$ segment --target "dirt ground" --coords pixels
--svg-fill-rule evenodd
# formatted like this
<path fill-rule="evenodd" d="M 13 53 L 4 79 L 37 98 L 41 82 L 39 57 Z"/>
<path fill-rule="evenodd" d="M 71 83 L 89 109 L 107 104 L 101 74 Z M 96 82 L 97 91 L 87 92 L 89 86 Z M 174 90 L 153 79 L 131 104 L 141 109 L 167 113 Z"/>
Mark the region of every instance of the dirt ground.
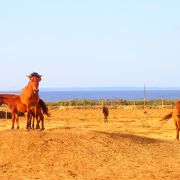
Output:
<path fill-rule="evenodd" d="M 162 126 L 159 121 L 161 117 L 172 111 L 171 109 L 148 110 L 146 115 L 142 110 L 110 110 L 109 124 L 104 124 L 101 110 L 79 110 L 71 109 L 67 110 L 51 110 L 51 117 L 46 118 L 46 131 L 32 130 L 28 132 L 25 128 L 25 118 L 20 118 L 20 130 L 10 130 L 11 124 L 11 120 L 0 120 L 0 179 L 3 180 L 19 180 L 40 179 L 44 180 L 81 179 L 103 180 L 107 179 L 112 180 L 141 179 L 145 180 L 158 179 L 179 179 L 180 175 L 180 142 L 175 140 L 175 127 L 172 120 Z"/>

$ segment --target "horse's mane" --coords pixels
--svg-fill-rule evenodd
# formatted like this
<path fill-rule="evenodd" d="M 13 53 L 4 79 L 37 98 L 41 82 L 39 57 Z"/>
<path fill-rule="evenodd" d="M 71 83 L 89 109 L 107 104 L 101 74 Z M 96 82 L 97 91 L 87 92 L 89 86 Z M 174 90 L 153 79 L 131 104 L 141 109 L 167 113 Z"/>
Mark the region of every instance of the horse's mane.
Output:
<path fill-rule="evenodd" d="M 39 101 L 39 105 L 43 112 L 43 114 L 47 114 L 45 115 L 50 116 L 49 111 L 48 113 L 48 108 L 45 102 L 41 99 Z"/>

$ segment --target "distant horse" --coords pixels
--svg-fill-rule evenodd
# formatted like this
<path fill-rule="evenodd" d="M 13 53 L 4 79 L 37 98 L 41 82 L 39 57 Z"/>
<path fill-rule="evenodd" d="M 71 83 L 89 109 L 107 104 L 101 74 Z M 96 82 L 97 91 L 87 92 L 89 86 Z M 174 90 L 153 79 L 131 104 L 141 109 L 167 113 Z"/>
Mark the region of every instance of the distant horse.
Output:
<path fill-rule="evenodd" d="M 104 106 L 103 109 L 104 119 L 104 123 L 108 123 L 109 109 L 108 108 Z"/>
<path fill-rule="evenodd" d="M 6 104 L 10 110 L 12 114 L 12 129 L 14 129 L 14 128 L 15 119 L 17 124 L 17 129 L 19 129 L 19 113 L 23 113 L 27 112 L 26 106 L 21 102 L 20 97 L 19 95 L 11 94 L 0 94 L 0 107 L 2 104 Z M 39 104 L 38 111 L 38 115 L 39 123 L 41 120 L 42 124 L 42 129 L 44 129 L 44 115 L 42 114 L 47 114 L 45 115 L 49 116 L 48 109 L 46 105 L 43 100 L 40 99 Z M 32 112 L 31 111 L 30 118 L 32 121 L 33 116 Z M 33 121 L 33 129 L 34 127 L 34 119 Z"/>
<path fill-rule="evenodd" d="M 39 128 L 38 113 L 39 99 L 40 101 L 39 94 L 39 82 L 41 81 L 41 77 L 43 77 L 37 73 L 33 73 L 28 76 L 30 81 L 26 87 L 22 89 L 20 96 L 21 102 L 26 106 L 27 112 L 27 129 L 29 129 L 31 125 L 31 122 L 30 117 L 32 112 L 34 116 L 37 120 L 37 128 Z"/>
<path fill-rule="evenodd" d="M 176 129 L 176 139 L 179 140 L 180 125 L 180 100 L 177 100 L 176 102 L 176 106 L 173 111 L 173 112 L 170 113 L 161 119 L 162 122 L 166 123 L 169 119 L 173 118 L 175 123 Z"/>

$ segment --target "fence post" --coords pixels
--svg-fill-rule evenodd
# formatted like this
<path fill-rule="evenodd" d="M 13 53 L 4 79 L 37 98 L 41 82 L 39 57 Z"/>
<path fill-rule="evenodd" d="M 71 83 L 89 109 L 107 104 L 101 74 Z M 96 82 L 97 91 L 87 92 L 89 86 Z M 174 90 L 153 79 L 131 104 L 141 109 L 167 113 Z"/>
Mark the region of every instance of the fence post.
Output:
<path fill-rule="evenodd" d="M 147 102 L 146 104 L 147 100 L 146 88 L 146 84 L 144 84 L 144 113 L 147 113 L 146 108 L 146 106 Z"/>
<path fill-rule="evenodd" d="M 164 109 L 164 100 L 162 98 L 162 109 Z"/>
<path fill-rule="evenodd" d="M 102 108 L 104 105 L 104 100 L 102 100 Z"/>
<path fill-rule="evenodd" d="M 136 109 L 136 102 L 134 100 L 134 109 Z"/>

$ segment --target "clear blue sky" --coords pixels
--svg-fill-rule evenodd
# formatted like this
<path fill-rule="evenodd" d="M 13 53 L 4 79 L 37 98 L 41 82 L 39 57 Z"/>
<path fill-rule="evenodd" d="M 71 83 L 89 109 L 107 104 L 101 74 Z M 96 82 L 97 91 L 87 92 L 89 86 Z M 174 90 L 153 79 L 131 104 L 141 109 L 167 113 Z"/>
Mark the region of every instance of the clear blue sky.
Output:
<path fill-rule="evenodd" d="M 22 0 L 5 0 L 0 2 L 0 89 L 17 89 L 23 87 L 27 82 L 26 74 L 36 71 L 44 75 L 41 87 L 98 87 L 105 86 L 109 87 L 116 86 L 142 86 L 145 81 L 148 86 L 169 87 L 180 87 L 180 0 L 92 0 L 32 0 L 28 1 Z"/>

